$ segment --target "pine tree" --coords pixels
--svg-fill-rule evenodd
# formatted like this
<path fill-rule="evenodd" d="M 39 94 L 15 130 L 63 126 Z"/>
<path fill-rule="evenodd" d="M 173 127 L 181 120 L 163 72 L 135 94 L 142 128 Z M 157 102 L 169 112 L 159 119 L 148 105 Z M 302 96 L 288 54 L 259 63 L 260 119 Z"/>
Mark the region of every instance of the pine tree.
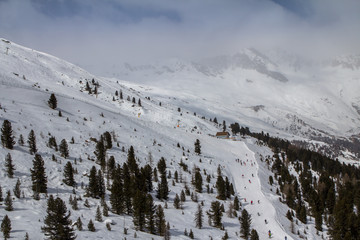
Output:
<path fill-rule="evenodd" d="M 132 202 L 133 208 L 133 222 L 137 230 L 143 231 L 145 226 L 145 220 L 146 204 L 144 204 L 146 200 L 146 197 L 144 193 L 138 190 L 137 190 L 133 198 L 133 204 Z"/>
<path fill-rule="evenodd" d="M 29 240 L 29 234 L 26 232 L 24 239 L 25 240 Z"/>
<path fill-rule="evenodd" d="M 67 141 L 64 139 L 62 139 L 59 145 L 59 151 L 62 157 L 64 157 L 66 159 L 68 156 L 69 158 L 69 153 Z"/>
<path fill-rule="evenodd" d="M 195 187 L 196 191 L 200 193 L 202 192 L 202 188 L 203 182 L 202 177 L 200 171 L 200 170 L 198 167 L 195 172 Z"/>
<path fill-rule="evenodd" d="M 7 194 L 7 195 L 4 202 L 5 206 L 5 210 L 8 211 L 12 211 L 14 210 L 12 201 L 10 189 L 9 191 L 8 189 Z"/>
<path fill-rule="evenodd" d="M 57 239 L 62 240 L 69 240 L 76 239 L 76 236 L 72 227 L 72 222 L 70 218 L 70 210 L 68 213 L 65 202 L 60 198 L 54 199 L 51 194 L 47 203 L 47 215 L 44 220 L 45 225 L 41 228 L 47 238 L 53 240 Z"/>
<path fill-rule="evenodd" d="M 48 101 L 48 104 L 51 109 L 55 109 L 57 106 L 57 100 L 54 94 L 52 93 Z"/>
<path fill-rule="evenodd" d="M 107 149 L 111 149 L 112 147 L 112 139 L 111 134 L 107 131 L 103 134 L 104 144 L 105 148 Z"/>
<path fill-rule="evenodd" d="M 35 154 L 37 151 L 36 142 L 36 138 L 35 134 L 33 130 L 31 130 L 28 136 L 28 139 L 29 151 L 31 155 Z"/>
<path fill-rule="evenodd" d="M 131 180 L 131 175 L 128 167 L 126 163 L 124 163 L 123 166 L 123 191 L 124 205 L 126 212 L 128 215 L 132 213 L 132 203 L 131 199 L 134 194 L 133 184 Z"/>
<path fill-rule="evenodd" d="M 151 234 L 155 234 L 156 233 L 155 224 L 155 216 L 156 208 L 154 204 L 153 198 L 152 198 L 151 194 L 147 194 L 146 197 L 146 206 L 145 213 L 146 223 L 146 227 Z"/>
<path fill-rule="evenodd" d="M 19 145 L 22 146 L 24 145 L 24 139 L 22 134 L 20 134 L 18 142 Z"/>
<path fill-rule="evenodd" d="M 189 233 L 189 237 L 190 239 L 194 239 L 194 235 L 192 229 L 190 229 Z"/>
<path fill-rule="evenodd" d="M 219 228 L 222 226 L 222 216 L 221 205 L 219 201 L 215 201 L 211 203 L 211 205 L 210 209 L 207 213 L 208 217 L 209 217 L 209 221 L 212 225 L 213 226 Z"/>
<path fill-rule="evenodd" d="M 37 193 L 47 193 L 47 179 L 45 171 L 44 162 L 43 158 L 39 154 L 35 154 L 35 156 L 33 162 L 33 169 L 30 169 L 32 181 L 32 190 Z"/>
<path fill-rule="evenodd" d="M 198 204 L 196 213 L 195 214 L 195 224 L 197 228 L 201 229 L 203 225 L 203 213 L 202 206 L 199 204 Z"/>
<path fill-rule="evenodd" d="M 106 191 L 104 178 L 101 170 L 99 168 L 98 173 L 96 177 L 98 188 L 97 194 L 100 198 L 104 198 L 105 197 L 105 193 Z"/>
<path fill-rule="evenodd" d="M 240 209 L 240 204 L 239 200 L 237 196 L 235 196 L 234 201 L 234 210 L 239 211 Z"/>
<path fill-rule="evenodd" d="M 57 145 L 56 138 L 54 136 L 50 136 L 48 143 L 48 145 L 50 148 L 54 147 L 54 150 L 57 151 L 58 151 L 58 147 Z"/>
<path fill-rule="evenodd" d="M 186 200 L 186 196 L 184 191 L 182 189 L 180 196 L 180 198 L 181 202 L 185 202 Z"/>
<path fill-rule="evenodd" d="M 95 220 L 95 221 L 102 222 L 103 221 L 102 214 L 100 208 L 100 206 L 98 206 L 96 211 Z"/>
<path fill-rule="evenodd" d="M 164 236 L 166 232 L 166 224 L 164 212 L 162 207 L 160 206 L 162 205 L 158 205 L 156 212 L 155 221 L 155 227 L 157 232 L 160 236 Z"/>
<path fill-rule="evenodd" d="M 177 193 L 174 199 L 174 203 L 173 204 L 176 209 L 179 209 L 181 207 L 180 204 L 180 199 L 178 194 Z"/>
<path fill-rule="evenodd" d="M 140 98 L 138 100 L 138 106 L 142 107 L 140 106 L 142 106 Z"/>
<path fill-rule="evenodd" d="M 167 200 L 168 198 L 168 194 L 169 192 L 167 179 L 166 174 L 166 162 L 164 158 L 163 157 L 159 160 L 158 165 L 158 169 L 161 176 L 160 177 L 160 183 L 158 183 L 158 187 L 157 196 L 160 200 Z"/>
<path fill-rule="evenodd" d="M 82 231 L 83 229 L 83 224 L 80 217 L 79 216 L 76 222 L 76 225 L 79 231 Z"/>
<path fill-rule="evenodd" d="M 74 178 L 74 171 L 71 162 L 68 161 L 64 167 L 63 173 L 64 177 L 63 181 L 66 185 L 70 186 L 75 187 L 76 184 Z"/>
<path fill-rule="evenodd" d="M 12 158 L 10 153 L 8 153 L 5 159 L 5 164 L 6 172 L 9 178 L 13 178 L 15 167 L 13 163 L 12 162 Z"/>
<path fill-rule="evenodd" d="M 103 209 L 102 213 L 104 217 L 108 217 L 109 215 L 109 209 L 107 204 L 106 203 L 105 201 L 103 205 Z"/>
<path fill-rule="evenodd" d="M 222 176 L 220 175 L 219 174 L 217 180 L 216 185 L 217 191 L 218 193 L 217 198 L 221 200 L 225 200 L 226 198 L 226 187 L 225 182 Z"/>
<path fill-rule="evenodd" d="M 12 130 L 11 122 L 7 121 L 9 120 L 4 120 L 1 130 L 1 141 L 2 145 L 4 148 L 13 149 L 13 147 L 15 143 Z"/>
<path fill-rule="evenodd" d="M 8 240 L 6 239 L 10 238 L 10 233 L 12 228 L 11 225 L 11 221 L 7 215 L 5 215 L 2 221 L 1 226 L 1 231 L 3 234 L 4 240 Z"/>
<path fill-rule="evenodd" d="M 252 228 L 250 236 L 250 240 L 259 240 L 259 237 L 257 232 L 254 228 L 253 230 Z"/>
<path fill-rule="evenodd" d="M 1 203 L 4 199 L 3 198 L 2 192 L 2 188 L 0 184 L 0 201 Z"/>
<path fill-rule="evenodd" d="M 106 160 L 105 158 L 106 154 L 106 150 L 103 142 L 102 137 L 101 137 L 100 141 L 97 142 L 95 151 L 94 152 L 94 153 L 97 158 L 97 163 L 102 167 L 100 168 L 105 169 L 106 165 Z"/>
<path fill-rule="evenodd" d="M 79 210 L 78 205 L 78 201 L 76 196 L 74 196 L 74 197 L 70 204 L 71 204 L 73 210 Z"/>
<path fill-rule="evenodd" d="M 120 91 L 119 97 L 122 101 L 123 98 L 123 94 L 121 89 Z"/>
<path fill-rule="evenodd" d="M 87 190 L 88 195 L 91 197 L 96 198 L 98 195 L 99 188 L 97 178 L 97 171 L 95 166 L 93 166 L 90 171 L 89 178 L 89 182 Z"/>
<path fill-rule="evenodd" d="M 241 237 L 245 238 L 246 240 L 250 236 L 251 218 L 250 214 L 244 209 L 240 218 L 239 217 L 240 223 L 240 229 Z"/>
<path fill-rule="evenodd" d="M 92 232 L 95 232 L 96 231 L 95 226 L 92 220 L 90 219 L 89 223 L 88 224 L 88 230 Z"/>
<path fill-rule="evenodd" d="M 110 189 L 110 201 L 112 212 L 116 213 L 117 214 L 122 214 L 124 211 L 124 199 L 122 175 L 122 172 L 120 166 L 118 166 L 116 170 L 114 172 L 114 179 Z"/>
<path fill-rule="evenodd" d="M 20 180 L 18 178 L 15 186 L 13 190 L 14 195 L 18 198 L 20 198 L 21 192 L 20 188 L 21 184 Z"/>
<path fill-rule="evenodd" d="M 201 153 L 201 149 L 200 140 L 198 139 L 197 138 L 194 144 L 195 148 L 194 152 L 195 151 L 199 156 Z"/>

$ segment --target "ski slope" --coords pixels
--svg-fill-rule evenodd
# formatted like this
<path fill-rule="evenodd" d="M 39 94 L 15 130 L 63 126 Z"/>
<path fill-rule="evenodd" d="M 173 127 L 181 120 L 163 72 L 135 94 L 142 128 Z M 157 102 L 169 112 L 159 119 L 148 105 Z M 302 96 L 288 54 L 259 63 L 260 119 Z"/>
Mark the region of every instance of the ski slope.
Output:
<path fill-rule="evenodd" d="M 251 138 L 240 138 L 236 141 L 215 138 L 214 134 L 223 128 L 208 120 L 216 116 L 219 120 L 238 119 L 242 117 L 247 124 L 254 122 L 258 129 L 263 123 L 258 119 L 240 114 L 240 110 L 232 111 L 232 105 L 214 104 L 214 100 L 204 100 L 202 96 L 189 92 L 144 85 L 113 78 L 104 78 L 95 76 L 76 66 L 57 58 L 1 39 L 0 44 L 0 124 L 6 119 L 11 122 L 16 142 L 21 133 L 26 141 L 29 132 L 32 128 L 36 135 L 38 152 L 44 157 L 48 183 L 48 193 L 61 197 L 66 203 L 73 222 L 80 216 L 84 226 L 84 231 L 75 231 L 79 239 L 134 239 L 135 232 L 139 239 L 163 239 L 161 237 L 142 232 L 136 231 L 130 216 L 110 214 L 106 219 L 112 222 L 112 231 L 107 230 L 104 222 L 95 222 L 96 232 L 89 232 L 86 227 L 89 220 L 94 220 L 95 211 L 101 200 L 88 198 L 91 208 L 84 207 L 85 189 L 80 186 L 89 184 L 87 174 L 92 166 L 100 167 L 93 161 L 95 145 L 91 138 L 99 138 L 106 130 L 113 134 L 113 148 L 107 151 L 107 157 L 114 156 L 117 163 L 125 163 L 127 155 L 126 151 L 133 145 L 140 167 L 149 162 L 151 153 L 154 167 L 161 157 L 166 158 L 167 170 L 173 174 L 176 170 L 182 175 L 183 181 L 172 186 L 172 179 L 168 179 L 170 189 L 168 207 L 165 211 L 166 219 L 170 225 L 171 239 L 189 239 L 184 234 L 185 229 L 193 231 L 196 239 L 221 239 L 225 232 L 208 225 L 206 213 L 204 216 L 204 229 L 195 229 L 194 216 L 198 203 L 193 202 L 188 195 L 182 210 L 173 208 L 173 199 L 187 184 L 193 193 L 190 173 L 182 170 L 179 164 L 180 160 L 187 164 L 190 171 L 196 166 L 211 175 L 210 186 L 215 188 L 218 166 L 221 166 L 223 176 L 227 176 L 234 185 L 236 193 L 245 209 L 252 215 L 252 228 L 257 230 L 261 239 L 267 239 L 269 229 L 274 240 L 299 239 L 289 230 L 290 223 L 285 216 L 288 209 L 286 205 L 279 202 L 279 196 L 272 191 L 277 185 L 270 186 L 267 181 L 271 174 L 261 156 L 272 156 L 270 149 L 256 145 L 255 140 Z M 42 195 L 38 202 L 32 199 L 30 170 L 33 156 L 29 154 L 27 144 L 22 146 L 17 143 L 12 151 L 0 146 L 0 159 L 5 159 L 6 154 L 10 152 L 16 169 L 13 180 L 6 176 L 4 164 L 0 165 L 0 181 L 4 196 L 7 190 L 12 191 L 17 179 L 21 179 L 21 189 L 24 197 L 18 199 L 14 197 L 14 211 L 8 212 L 0 205 L 0 220 L 6 214 L 10 217 L 12 224 L 11 238 L 22 239 L 27 231 L 31 239 L 43 239 L 45 235 L 40 231 L 46 212 L 46 196 Z M 78 211 L 72 210 L 68 202 L 69 196 L 74 196 L 73 189 L 62 183 L 64 165 L 69 160 L 78 173 L 74 176 L 78 186 L 75 190 L 77 196 L 81 198 Z M 68 140 L 70 157 L 65 159 L 47 145 L 50 135 L 56 137 L 58 143 L 63 139 Z M 237 218 L 230 218 L 224 213 L 222 222 L 231 239 L 239 239 L 240 224 Z M 204 185 L 202 193 L 198 193 L 199 202 L 203 201 L 205 213 L 216 198 L 216 188 L 212 194 L 208 194 Z M 305 225 L 300 223 L 295 228 L 302 232 L 306 229 L 306 239 L 321 239 L 314 229 L 314 223 Z M 85 90 L 86 81 L 91 81 L 99 82 L 98 94 L 88 94 Z M 56 95 L 58 106 L 56 110 L 51 109 L 46 105 L 51 93 Z M 200 139 L 202 155 L 194 154 L 194 141 Z M 121 90 L 124 96 L 123 100 L 115 96 L 115 91 Z M 126 100 L 127 96 L 136 98 L 135 104 Z M 222 201 L 226 211 L 230 200 Z M 52 155 L 56 155 L 57 163 L 51 160 Z M 128 228 L 128 234 L 124 235 L 123 228 Z M 142 107 L 136 104 L 141 98 Z M 166 205 L 157 199 L 156 204 Z M 73 136 L 75 143 L 69 144 Z M 57 116 L 60 110 L 63 117 Z M 110 205 L 107 192 L 107 204 Z M 235 160 L 240 158 L 241 164 Z"/>

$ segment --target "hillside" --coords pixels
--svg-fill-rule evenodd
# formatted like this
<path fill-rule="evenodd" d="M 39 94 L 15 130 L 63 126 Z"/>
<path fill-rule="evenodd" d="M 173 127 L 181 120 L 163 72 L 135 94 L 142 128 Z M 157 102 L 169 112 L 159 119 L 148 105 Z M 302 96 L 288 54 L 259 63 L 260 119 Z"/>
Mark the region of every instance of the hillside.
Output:
<path fill-rule="evenodd" d="M 270 171 L 276 158 L 272 150 L 253 137 L 247 136 L 237 136 L 236 141 L 228 139 L 218 139 L 213 136 L 224 127 L 209 120 L 215 117 L 220 121 L 226 120 L 227 124 L 238 122 L 256 132 L 266 131 L 272 133 L 282 129 L 281 136 L 305 140 L 305 134 L 294 137 L 284 130 L 289 122 L 300 121 L 298 116 L 291 116 L 282 123 L 276 115 L 285 114 L 283 109 L 298 109 L 282 101 L 284 96 L 298 104 L 303 98 L 297 100 L 297 95 L 288 94 L 296 84 L 283 88 L 283 84 L 293 81 L 279 81 L 262 76 L 265 70 L 258 71 L 246 70 L 248 74 L 254 74 L 252 79 L 244 79 L 221 86 L 217 83 L 221 76 L 209 77 L 210 84 L 205 85 L 195 79 L 176 74 L 177 78 L 184 77 L 184 83 L 194 86 L 193 90 L 174 84 L 167 85 L 161 81 L 154 81 L 152 86 L 111 78 L 97 77 L 76 66 L 57 58 L 2 39 L 0 43 L 0 122 L 10 121 L 16 142 L 14 149 L 0 148 L 1 165 L 0 170 L 2 192 L 5 198 L 7 190 L 12 191 L 18 178 L 21 182 L 21 198 L 13 197 L 14 211 L 5 211 L 4 206 L 0 206 L 0 220 L 7 214 L 12 222 L 11 236 L 15 239 L 22 239 L 27 232 L 31 239 L 44 239 L 41 229 L 44 224 L 48 196 L 40 193 L 40 200 L 34 200 L 30 172 L 34 156 L 29 153 L 27 140 L 30 130 L 34 130 L 38 152 L 44 160 L 48 184 L 48 195 L 53 194 L 65 201 L 73 222 L 80 217 L 84 225 L 84 231 L 75 230 L 79 239 L 120 239 L 133 239 L 135 232 L 139 239 L 162 239 L 163 237 L 136 230 L 131 215 L 110 213 L 105 219 L 112 221 L 111 231 L 107 230 L 104 222 L 95 221 L 96 232 L 89 232 L 86 226 L 90 219 L 94 220 L 97 206 L 101 206 L 101 199 L 86 196 L 86 188 L 89 183 L 90 170 L 94 165 L 97 170 L 101 168 L 94 152 L 101 135 L 109 131 L 113 144 L 106 152 L 106 160 L 113 156 L 117 164 L 123 165 L 127 161 L 129 148 L 134 147 L 137 164 L 143 168 L 147 163 L 154 169 L 161 157 L 166 159 L 167 179 L 170 191 L 167 205 L 156 197 L 157 182 L 152 178 L 154 190 L 150 191 L 155 203 L 164 207 L 166 221 L 169 222 L 171 239 L 189 239 L 183 232 L 192 230 L 196 239 L 221 239 L 226 232 L 208 224 L 206 212 L 214 201 L 220 201 L 226 210 L 237 195 L 243 208 L 251 214 L 252 220 L 251 228 L 257 229 L 260 239 L 267 239 L 269 229 L 272 233 L 272 239 L 298 239 L 300 235 L 309 239 L 320 239 L 328 234 L 325 223 L 321 234 L 316 232 L 314 218 L 309 218 L 306 224 L 296 220 L 295 230 L 290 231 L 291 223 L 286 216 L 289 208 L 282 199 L 284 195 L 275 192 L 281 181 Z M 331 122 L 338 109 L 353 100 L 353 96 L 347 95 L 347 101 L 333 98 L 334 109 L 323 108 L 317 117 L 306 115 L 306 120 L 313 124 L 308 128 L 320 131 L 324 128 L 331 134 L 348 137 L 351 131 L 356 132 L 359 120 L 352 109 L 335 122 Z M 219 168 L 223 177 L 227 177 L 234 189 L 234 194 L 225 200 L 218 200 L 216 184 Z M 240 220 L 223 213 L 222 223 L 231 240 L 240 237 Z M 76 188 L 63 184 L 63 168 L 70 161 L 75 171 Z M 63 138 L 68 142 L 69 157 L 65 159 L 59 152 L 48 146 L 50 137 L 55 137 L 58 145 Z M 197 197 L 197 203 L 187 196 L 182 209 L 175 209 L 173 203 L 176 195 L 186 188 Z M 204 224 L 202 229 L 195 228 L 194 217 L 198 204 L 203 202 Z M 16 168 L 13 179 L 8 177 L 3 160 L 9 152 Z M 203 178 L 202 191 L 197 193 L 191 182 L 197 167 Z M 233 86 L 244 86 L 248 84 L 254 86 L 248 95 L 235 93 Z M 265 91 L 282 92 L 282 97 L 270 96 L 260 100 L 255 96 L 264 96 Z M 57 108 L 52 110 L 47 104 L 52 92 L 57 98 Z M 80 210 L 73 210 L 68 199 L 77 195 Z M 201 154 L 194 153 L 194 144 L 197 138 L 201 144 Z M 103 180 L 109 188 L 114 180 L 107 177 L 105 169 Z M 293 164 L 289 164 L 289 172 L 300 177 Z M 110 190 L 106 189 L 105 202 L 110 207 Z M 214 90 L 227 92 L 227 96 L 214 94 Z M 322 114 L 329 110 L 325 125 L 320 124 L 325 118 Z M 270 185 L 268 176 L 275 176 L 274 184 Z M 25 145 L 19 144 L 20 134 L 25 139 Z M 175 171 L 179 174 L 181 180 L 175 182 Z M 90 203 L 90 207 L 84 207 L 85 198 Z M 342 127 L 347 127 L 345 134 L 340 134 Z M 238 74 L 235 70 L 221 74 Z M 207 183 L 213 191 L 208 193 L 206 187 Z M 320 101 L 325 96 L 317 96 L 315 101 Z M 91 95 L 86 88 L 87 82 L 91 90 Z M 201 94 L 195 93 L 202 86 Z M 124 228 L 129 229 L 124 236 Z M 270 74 L 276 74 L 273 68 Z M 239 217 L 241 211 L 235 211 Z M 58 160 L 53 162 L 53 156 Z M 306 106 L 310 109 L 315 106 Z M 269 101 L 263 106 L 265 100 Z"/>

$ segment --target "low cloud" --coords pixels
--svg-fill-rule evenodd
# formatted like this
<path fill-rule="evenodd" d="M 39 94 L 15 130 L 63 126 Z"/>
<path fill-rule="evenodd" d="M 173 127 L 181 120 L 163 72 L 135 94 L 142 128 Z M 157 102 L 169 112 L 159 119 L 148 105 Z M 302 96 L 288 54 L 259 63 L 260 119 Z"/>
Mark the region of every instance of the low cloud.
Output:
<path fill-rule="evenodd" d="M 191 60 L 221 54 L 235 53 L 245 47 L 252 47 L 263 49 L 280 48 L 313 56 L 327 56 L 360 52 L 360 2 L 356 0 L 302 0 L 290 0 L 286 1 L 276 0 L 202 0 L 192 1 L 150 0 L 146 1 L 134 0 L 64 0 L 42 1 L 0 0 L 0 31 L 3 37 L 23 45 L 52 54 L 85 67 L 89 70 L 99 72 L 103 69 L 125 62 L 142 63 L 167 58 L 177 57 Z"/>

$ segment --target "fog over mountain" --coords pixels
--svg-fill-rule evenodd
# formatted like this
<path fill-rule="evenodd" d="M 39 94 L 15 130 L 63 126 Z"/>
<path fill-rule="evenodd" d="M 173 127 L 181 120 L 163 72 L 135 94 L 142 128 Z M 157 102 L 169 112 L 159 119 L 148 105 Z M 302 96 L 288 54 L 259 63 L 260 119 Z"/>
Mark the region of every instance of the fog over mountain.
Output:
<path fill-rule="evenodd" d="M 9 0 L 0 0 L 0 31 L 3 37 L 38 50 L 50 53 L 86 68 L 87 70 L 105 75 L 110 66 L 125 62 L 144 63 L 176 57 L 187 60 L 196 60 L 226 54 L 235 54 L 244 48 L 253 47 L 262 51 L 279 48 L 312 58 L 319 58 L 359 52 L 360 31 L 359 27 L 360 17 L 360 2 L 355 0 L 338 1 L 334 0 L 325 0 L 303 1 L 297 0 L 285 1 L 275 0 L 183 1 L 150 0 L 145 2 L 138 0 L 115 0 L 99 1 L 91 0 L 47 1 L 33 0 L 29 1 Z"/>

